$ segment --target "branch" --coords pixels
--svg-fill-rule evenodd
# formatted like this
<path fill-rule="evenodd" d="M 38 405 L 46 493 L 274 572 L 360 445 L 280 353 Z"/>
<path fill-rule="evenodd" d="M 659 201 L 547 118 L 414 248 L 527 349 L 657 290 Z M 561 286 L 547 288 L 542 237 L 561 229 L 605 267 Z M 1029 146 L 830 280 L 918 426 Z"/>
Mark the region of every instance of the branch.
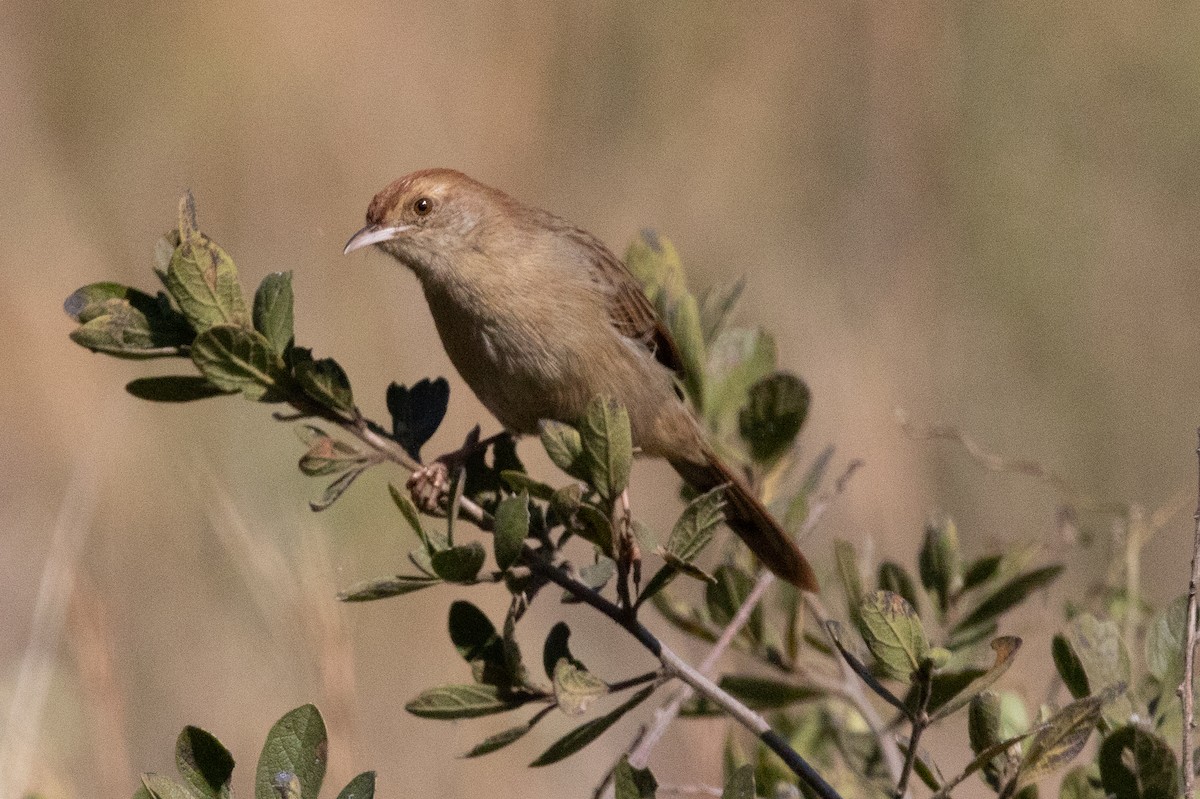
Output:
<path fill-rule="evenodd" d="M 1200 476 L 1198 476 L 1198 490 L 1197 507 L 1194 515 L 1195 525 L 1192 569 L 1188 588 L 1186 632 L 1184 654 L 1184 675 L 1178 691 L 1183 707 L 1183 722 L 1181 749 L 1184 784 L 1184 796 L 1193 797 L 1195 777 L 1192 737 L 1196 724 L 1194 714 L 1194 676 L 1197 618 L 1197 588 L 1200 583 Z M 1197 448 L 1198 467 L 1200 471 L 1200 443 Z"/>
<path fill-rule="evenodd" d="M 752 732 L 770 749 L 778 755 L 799 778 L 821 799 L 841 799 L 837 791 L 782 738 L 772 730 L 766 720 L 730 695 L 664 645 L 646 628 L 628 613 L 589 587 L 567 575 L 563 570 L 547 562 L 541 554 L 527 546 L 523 555 L 531 570 L 572 593 L 575 597 L 596 609 L 625 629 L 661 662 L 669 674 L 678 678 L 719 707 Z"/>

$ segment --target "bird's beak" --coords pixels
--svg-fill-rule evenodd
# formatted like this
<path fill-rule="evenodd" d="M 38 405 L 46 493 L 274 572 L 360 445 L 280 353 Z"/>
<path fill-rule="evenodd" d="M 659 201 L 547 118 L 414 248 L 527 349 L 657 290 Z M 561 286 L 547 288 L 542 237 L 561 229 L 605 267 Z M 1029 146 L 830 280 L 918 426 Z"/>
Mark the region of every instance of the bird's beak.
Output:
<path fill-rule="evenodd" d="M 351 237 L 345 246 L 343 253 L 344 255 L 367 246 L 394 239 L 409 229 L 411 225 L 387 226 L 369 225 L 362 228 Z"/>

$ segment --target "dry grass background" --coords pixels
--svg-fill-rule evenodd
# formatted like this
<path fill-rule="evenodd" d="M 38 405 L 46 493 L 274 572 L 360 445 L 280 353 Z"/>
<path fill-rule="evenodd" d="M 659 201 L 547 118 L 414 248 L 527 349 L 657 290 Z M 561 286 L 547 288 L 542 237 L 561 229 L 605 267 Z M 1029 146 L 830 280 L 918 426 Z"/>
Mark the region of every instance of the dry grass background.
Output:
<path fill-rule="evenodd" d="M 1054 533 L 1055 494 L 1028 479 L 982 473 L 952 447 L 905 439 L 892 412 L 959 424 L 998 450 L 1041 460 L 1095 496 L 1159 506 L 1193 481 L 1198 388 L 1200 177 L 1200 9 L 1181 2 L 645 3 L 146 3 L 10 0 L 0 6 L 0 261 L 4 478 L 0 487 L 0 701 L 32 786 L 50 797 L 130 795 L 137 770 L 171 770 L 171 741 L 185 722 L 216 731 L 242 763 L 238 784 L 246 792 L 263 733 L 284 710 L 311 699 L 325 708 L 334 734 L 331 783 L 376 767 L 386 796 L 581 796 L 631 732 L 629 723 L 568 765 L 528 772 L 504 755 L 466 763 L 453 758 L 500 724 L 420 722 L 400 709 L 417 688 L 463 675 L 443 630 L 449 589 L 359 608 L 333 604 L 335 587 L 394 569 L 407 545 L 386 502 L 383 473 L 366 477 L 335 509 L 313 518 L 303 501 L 319 489 L 294 470 L 299 444 L 261 408 L 230 399 L 181 408 L 152 407 L 123 393 L 126 380 L 159 369 L 92 356 L 69 343 L 60 301 L 77 286 L 105 278 L 150 286 L 151 252 L 185 186 L 196 192 L 202 225 L 236 257 L 250 285 L 273 269 L 295 270 L 299 340 L 343 361 L 368 412 L 380 415 L 386 382 L 450 372 L 413 279 L 382 257 L 339 255 L 375 190 L 406 170 L 452 165 L 588 227 L 618 249 L 647 224 L 673 237 L 697 286 L 750 275 L 741 319 L 777 332 L 783 365 L 805 376 L 817 396 L 808 452 L 829 443 L 867 462 L 810 547 L 827 564 L 831 537 L 875 541 L 875 551 L 909 561 L 925 514 L 939 508 L 956 516 L 969 552 L 1030 538 L 1072 566 L 1065 584 L 1005 630 L 1027 637 L 1023 675 L 1005 680 L 1036 705 L 1048 685 L 1048 619 L 1106 570 L 1106 547 L 1072 548 Z M 662 781 L 717 780 L 720 725 L 678 726 L 656 763 Z M 1164 602 L 1186 587 L 1188 522 L 1183 513 L 1150 544 L 1143 562 L 1151 599 Z M 579 652 L 606 677 L 645 668 L 646 657 L 582 611 L 570 611 Z M 448 448 L 484 411 L 456 380 L 450 417 L 434 444 Z M 672 509 L 651 509 L 668 473 L 647 463 L 640 505 L 662 527 Z M 522 764 L 567 725 L 546 725 L 516 751 Z M 498 614 L 500 592 L 480 592 L 473 599 Z M 20 675 L 39 690 L 14 697 Z"/>

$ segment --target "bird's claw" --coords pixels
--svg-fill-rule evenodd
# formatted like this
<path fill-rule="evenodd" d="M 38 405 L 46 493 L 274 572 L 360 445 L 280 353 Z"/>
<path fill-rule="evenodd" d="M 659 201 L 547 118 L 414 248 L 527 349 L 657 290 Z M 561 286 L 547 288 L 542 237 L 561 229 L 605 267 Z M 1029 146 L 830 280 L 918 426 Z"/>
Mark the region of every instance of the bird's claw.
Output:
<path fill-rule="evenodd" d="M 438 513 L 442 508 L 442 501 L 450 492 L 449 467 L 440 458 L 412 473 L 407 482 L 406 486 L 414 503 L 421 512 L 431 515 Z"/>

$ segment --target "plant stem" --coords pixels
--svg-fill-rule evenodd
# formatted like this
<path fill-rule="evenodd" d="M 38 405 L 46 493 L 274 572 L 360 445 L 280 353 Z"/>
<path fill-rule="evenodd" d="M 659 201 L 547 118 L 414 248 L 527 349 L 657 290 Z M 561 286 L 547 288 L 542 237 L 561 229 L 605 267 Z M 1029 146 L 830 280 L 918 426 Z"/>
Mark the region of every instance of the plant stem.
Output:
<path fill-rule="evenodd" d="M 658 658 L 668 672 L 727 712 L 738 722 L 756 734 L 763 743 L 780 757 L 797 776 L 821 799 L 841 799 L 840 795 L 792 747 L 770 728 L 766 720 L 730 695 L 660 642 L 649 630 L 614 603 L 546 561 L 541 554 L 530 548 L 525 549 L 525 560 L 533 572 L 541 575 L 573 594 L 577 598 L 599 611 L 622 627 Z"/>
<path fill-rule="evenodd" d="M 1200 582 L 1200 442 L 1197 451 L 1198 467 L 1197 506 L 1194 516 L 1195 525 L 1192 567 L 1187 596 L 1187 616 L 1184 655 L 1184 675 L 1178 690 L 1183 709 L 1183 721 L 1181 751 L 1185 797 L 1192 797 L 1194 792 L 1195 772 L 1192 737 L 1196 725 L 1194 715 L 1194 691 L 1193 686 L 1197 621 L 1197 589 Z M 1200 429 L 1197 434 L 1200 441 Z"/>
<path fill-rule="evenodd" d="M 908 745 L 908 749 L 901 775 L 893 795 L 898 799 L 905 796 L 918 753 L 920 739 L 929 721 L 928 708 L 932 693 L 932 667 L 927 660 L 920 668 L 917 676 L 918 680 L 919 705 L 917 713 L 913 716 L 912 731 Z"/>

